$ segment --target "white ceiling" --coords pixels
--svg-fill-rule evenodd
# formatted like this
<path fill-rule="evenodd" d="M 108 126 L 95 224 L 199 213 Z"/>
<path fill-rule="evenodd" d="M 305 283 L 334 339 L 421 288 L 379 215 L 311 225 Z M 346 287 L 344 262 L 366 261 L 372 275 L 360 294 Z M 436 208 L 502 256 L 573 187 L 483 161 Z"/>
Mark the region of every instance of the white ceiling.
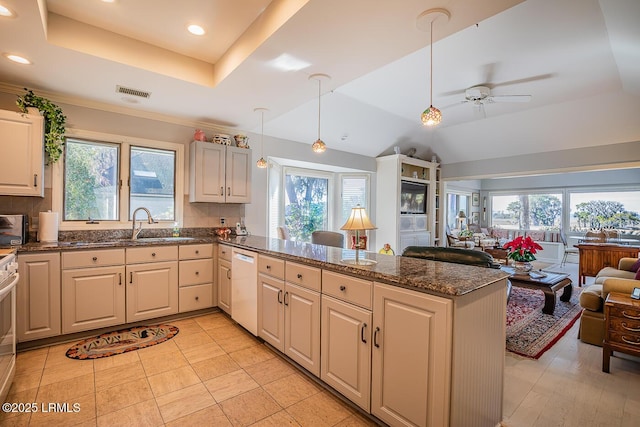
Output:
<path fill-rule="evenodd" d="M 443 163 L 450 163 L 635 141 L 640 141 L 640 28 L 640 2 L 636 0 L 401 0 L 183 0 L 117 0 L 111 5 L 98 0 L 0 0 L 18 15 L 14 18 L 0 18 L 0 51 L 27 56 L 34 64 L 25 67 L 0 59 L 0 82 L 60 95 L 67 103 L 82 99 L 107 106 L 207 122 L 236 131 L 259 131 L 259 115 L 252 109 L 266 106 L 265 134 L 310 144 L 317 138 L 317 81 L 307 79 L 313 73 L 328 73 L 332 78 L 323 83 L 321 136 L 329 148 L 371 156 L 391 153 L 395 144 L 405 151 L 414 146 L 425 159 L 436 153 Z M 421 126 L 419 115 L 429 104 L 429 34 L 416 29 L 416 17 L 424 10 L 440 6 L 450 11 L 452 19 L 434 21 L 433 70 L 433 104 L 443 111 L 443 122 L 434 129 Z M 497 103 L 484 106 L 484 118 L 472 104 L 462 104 L 465 88 L 481 84 L 491 87 L 493 95 L 532 95 L 530 103 Z M 307 65 L 299 70 L 282 70 L 273 64 L 285 54 Z M 115 92 L 116 84 L 152 93 L 150 98 L 137 100 Z M 204 39 L 188 34 L 184 29 L 191 23 L 201 24 L 208 31 Z"/>

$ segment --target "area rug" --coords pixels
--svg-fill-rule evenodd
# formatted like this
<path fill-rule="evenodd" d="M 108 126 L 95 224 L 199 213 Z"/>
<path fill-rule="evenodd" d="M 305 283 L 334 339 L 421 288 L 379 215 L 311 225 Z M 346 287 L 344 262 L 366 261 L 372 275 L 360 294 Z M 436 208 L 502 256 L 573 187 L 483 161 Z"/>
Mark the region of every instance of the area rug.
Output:
<path fill-rule="evenodd" d="M 86 339 L 77 343 L 67 350 L 66 356 L 73 359 L 94 359 L 111 356 L 152 346 L 166 341 L 178 334 L 179 330 L 176 326 L 159 324 L 159 325 L 134 327 L 129 329 L 106 333 L 98 336 Z"/>
<path fill-rule="evenodd" d="M 560 300 L 561 291 L 558 293 L 556 306 L 553 315 L 541 313 L 544 305 L 544 295 L 542 291 L 525 288 L 513 287 L 507 306 L 506 349 L 513 353 L 530 358 L 537 359 L 557 342 L 572 326 L 579 317 L 581 310 L 578 301 L 582 288 L 574 286 L 571 301 L 565 302 Z"/>

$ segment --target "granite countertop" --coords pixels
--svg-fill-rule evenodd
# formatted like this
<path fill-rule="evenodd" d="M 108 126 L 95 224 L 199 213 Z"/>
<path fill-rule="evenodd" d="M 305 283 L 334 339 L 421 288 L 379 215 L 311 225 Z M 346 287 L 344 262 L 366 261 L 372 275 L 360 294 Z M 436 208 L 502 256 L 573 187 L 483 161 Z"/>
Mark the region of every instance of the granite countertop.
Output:
<path fill-rule="evenodd" d="M 509 276 L 501 270 L 397 256 L 385 255 L 369 252 L 360 251 L 360 257 L 374 260 L 378 263 L 367 266 L 356 266 L 343 263 L 342 259 L 355 259 L 355 251 L 351 250 L 258 236 L 233 236 L 225 240 L 209 235 L 188 237 L 150 237 L 134 240 L 123 238 L 110 240 L 105 236 L 95 241 L 64 241 L 49 243 L 29 243 L 15 248 L 20 252 L 93 250 L 104 248 L 122 248 L 146 246 L 212 243 L 217 242 L 282 258 L 286 260 L 302 263 L 320 268 L 382 282 L 418 291 L 447 296 L 458 296 L 467 294 Z"/>

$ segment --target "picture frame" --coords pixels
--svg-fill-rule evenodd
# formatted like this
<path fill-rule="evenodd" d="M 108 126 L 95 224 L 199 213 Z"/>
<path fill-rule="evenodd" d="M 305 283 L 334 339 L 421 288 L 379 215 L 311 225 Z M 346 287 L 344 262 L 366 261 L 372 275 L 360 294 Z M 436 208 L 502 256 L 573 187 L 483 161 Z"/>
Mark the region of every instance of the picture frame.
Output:
<path fill-rule="evenodd" d="M 640 299 L 640 288 L 635 286 L 631 294 L 631 298 L 634 299 Z"/>
<path fill-rule="evenodd" d="M 477 207 L 481 206 L 480 205 L 480 194 L 478 193 L 472 193 L 472 206 Z"/>
<path fill-rule="evenodd" d="M 476 211 L 471 213 L 471 223 L 475 224 L 479 224 L 480 223 L 479 218 L 479 212 Z"/>

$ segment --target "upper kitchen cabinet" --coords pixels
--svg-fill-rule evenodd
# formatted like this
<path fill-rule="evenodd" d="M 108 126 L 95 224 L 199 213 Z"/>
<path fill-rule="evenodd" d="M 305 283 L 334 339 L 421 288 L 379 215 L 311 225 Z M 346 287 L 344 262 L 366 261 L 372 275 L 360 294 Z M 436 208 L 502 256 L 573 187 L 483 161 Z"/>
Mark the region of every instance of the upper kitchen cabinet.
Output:
<path fill-rule="evenodd" d="M 43 134 L 44 124 L 43 117 L 39 115 L 33 115 L 10 111 L 0 110 L 0 195 L 44 197 L 44 165 Z"/>
<path fill-rule="evenodd" d="M 212 143 L 197 141 L 193 141 L 190 145 L 190 202 L 244 203 L 251 203 L 251 150 Z"/>

